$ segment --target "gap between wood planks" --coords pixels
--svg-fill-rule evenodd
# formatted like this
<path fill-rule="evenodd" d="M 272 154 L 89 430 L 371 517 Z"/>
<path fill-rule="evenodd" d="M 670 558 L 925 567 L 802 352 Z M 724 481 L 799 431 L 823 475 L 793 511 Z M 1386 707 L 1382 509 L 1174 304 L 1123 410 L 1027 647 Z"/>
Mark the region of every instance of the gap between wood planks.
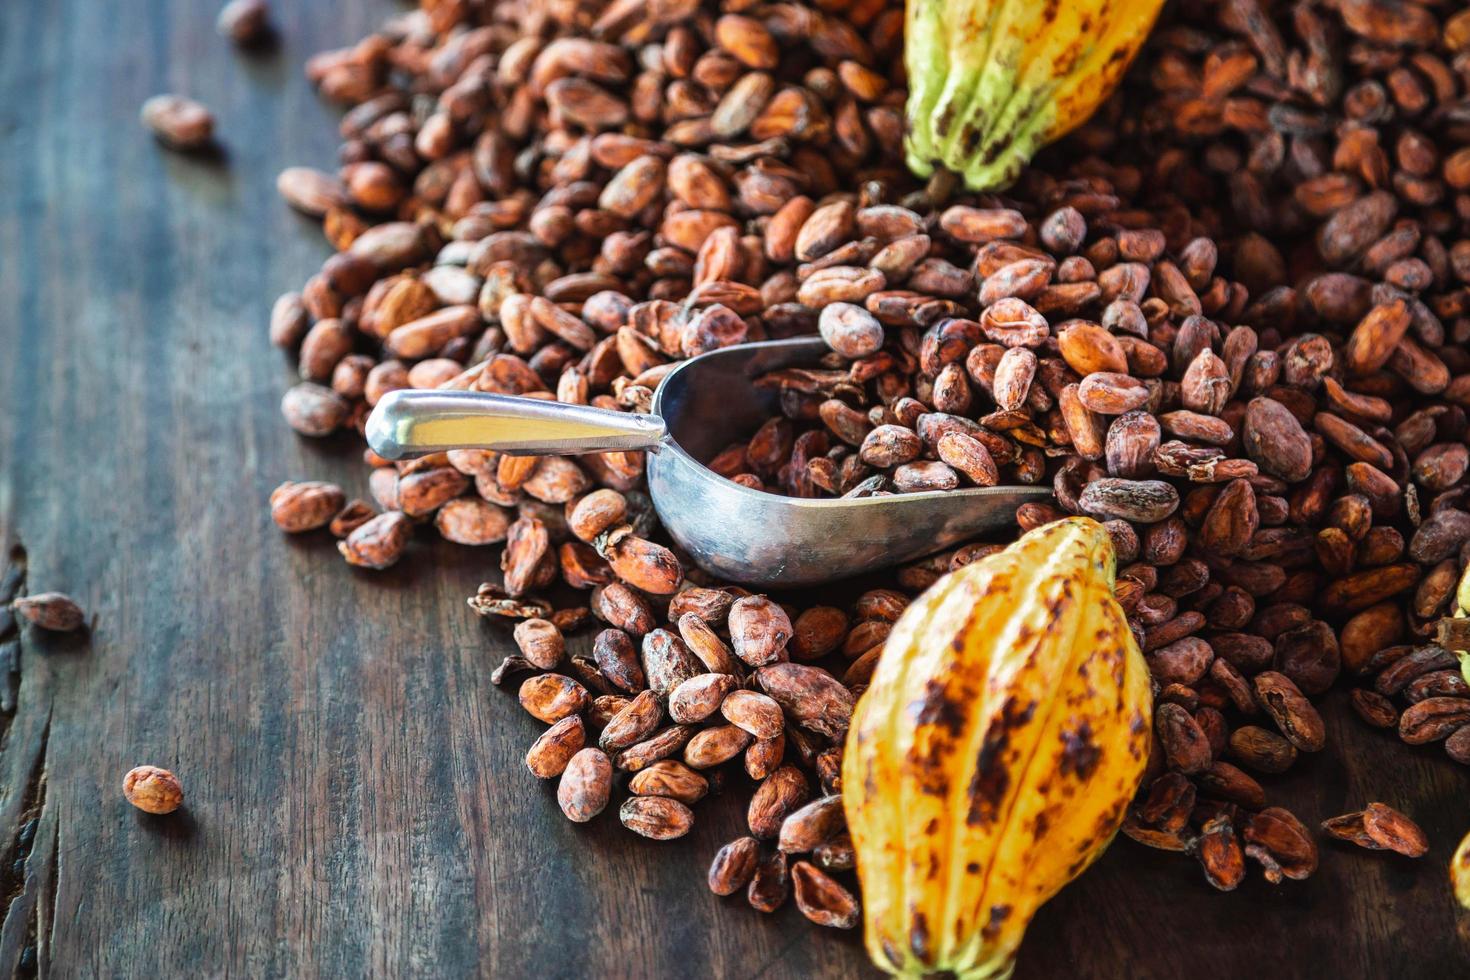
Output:
<path fill-rule="evenodd" d="M 4 903 L 4 916 L 0 923 L 0 977 L 30 977 L 47 973 L 56 914 L 59 831 L 56 806 L 47 807 L 47 755 L 51 718 L 50 692 L 22 684 L 24 638 L 8 603 L 26 590 L 26 551 L 20 543 L 11 543 L 0 580 L 0 781 L 0 894 Z"/>

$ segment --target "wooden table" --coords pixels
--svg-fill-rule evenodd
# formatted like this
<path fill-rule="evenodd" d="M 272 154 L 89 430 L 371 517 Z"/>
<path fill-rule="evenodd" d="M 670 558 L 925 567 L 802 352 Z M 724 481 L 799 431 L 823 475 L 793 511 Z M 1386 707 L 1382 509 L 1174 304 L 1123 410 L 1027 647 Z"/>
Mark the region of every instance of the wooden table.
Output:
<path fill-rule="evenodd" d="M 268 521 L 264 500 L 283 478 L 323 477 L 366 489 L 352 439 L 316 444 L 292 436 L 276 409 L 292 370 L 264 338 L 270 300 L 303 280 L 328 252 L 315 227 L 276 199 L 273 177 L 286 164 L 334 165 L 336 115 L 305 84 L 299 66 L 310 52 L 359 39 L 391 4 L 277 2 L 284 41 L 270 54 L 241 57 L 213 33 L 214 4 L 131 0 L 0 3 L 0 537 L 11 568 L 5 588 L 70 590 L 94 618 L 89 636 L 0 632 L 0 730 L 0 888 L 10 901 L 0 931 L 0 973 L 78 976 L 345 976 L 382 975 L 839 977 L 868 972 L 857 935 L 820 931 L 791 908 L 769 919 L 705 891 L 703 874 L 713 850 L 743 822 L 734 798 L 703 804 L 691 839 L 662 845 L 626 834 L 609 813 L 587 827 L 569 824 L 520 760 L 539 727 L 489 677 L 509 639 L 476 619 L 462 600 L 494 572 L 487 555 L 422 539 L 402 565 L 377 576 L 349 570 L 324 535 L 289 541 Z M 1332 748 L 1267 788 L 1310 822 L 1380 798 L 1420 820 L 1434 847 L 1420 862 L 1323 844 L 1322 870 L 1308 882 L 1269 887 L 1256 875 L 1232 897 L 1213 894 L 1192 862 L 1123 842 L 1037 919 L 1022 957 L 1021 977 L 1465 976 L 1470 916 L 1456 916 L 1444 876 L 1447 857 L 1470 821 L 1468 778 L 1435 747 L 1412 751 L 1355 723 L 1340 694 L 1329 699 Z M 164 152 L 136 122 L 140 102 L 161 90 L 194 95 L 216 110 L 224 153 L 203 159 Z M 165 820 L 141 815 L 121 799 L 121 775 L 139 762 L 173 768 L 187 785 L 187 809 Z"/>

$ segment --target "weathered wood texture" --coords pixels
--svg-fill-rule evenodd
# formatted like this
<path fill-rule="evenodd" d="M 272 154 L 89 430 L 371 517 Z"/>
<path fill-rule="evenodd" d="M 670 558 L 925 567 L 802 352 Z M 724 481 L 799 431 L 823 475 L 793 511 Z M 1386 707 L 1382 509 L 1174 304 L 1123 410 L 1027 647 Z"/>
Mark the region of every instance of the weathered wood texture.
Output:
<path fill-rule="evenodd" d="M 366 489 L 352 442 L 306 443 L 288 434 L 276 408 L 291 371 L 263 336 L 270 299 L 306 277 L 327 252 L 314 227 L 276 200 L 273 176 L 286 164 L 332 165 L 336 114 L 318 103 L 299 73 L 308 53 L 358 39 L 391 5 L 279 0 L 283 42 L 266 55 L 240 56 L 213 33 L 214 4 L 158 0 L 19 0 L 0 4 L 0 538 L 15 587 L 70 590 L 95 619 L 88 637 L 17 634 L 0 616 L 0 887 L 9 903 L 0 933 L 0 972 L 59 976 L 344 976 L 383 975 L 837 977 L 866 972 L 858 938 L 811 928 L 792 908 L 769 919 L 704 890 L 705 862 L 744 816 L 736 800 L 704 803 L 691 839 L 660 845 L 625 834 L 610 813 L 585 828 L 568 824 L 520 761 L 538 727 L 488 677 L 509 642 L 475 619 L 462 600 L 491 571 L 483 554 L 425 540 L 388 574 L 357 574 L 341 564 L 325 536 L 289 542 L 268 521 L 263 502 L 282 478 L 318 476 Z M 1436 749 L 1410 750 L 1354 724 L 1340 696 L 1332 698 L 1333 748 L 1269 787 L 1311 821 L 1381 798 L 1418 817 L 1435 844 L 1419 863 L 1326 845 L 1318 877 L 1273 889 L 1255 878 L 1232 897 L 1211 894 L 1194 865 L 1123 842 L 1037 921 L 1021 962 L 1022 977 L 1446 976 L 1463 974 L 1468 946 L 1444 881 L 1445 860 L 1470 820 L 1465 777 Z M 217 111 L 223 153 L 202 159 L 163 152 L 136 121 L 140 102 L 160 90 L 192 94 Z M 170 820 L 144 817 L 121 800 L 122 773 L 144 761 L 175 769 L 187 785 L 188 809 Z"/>

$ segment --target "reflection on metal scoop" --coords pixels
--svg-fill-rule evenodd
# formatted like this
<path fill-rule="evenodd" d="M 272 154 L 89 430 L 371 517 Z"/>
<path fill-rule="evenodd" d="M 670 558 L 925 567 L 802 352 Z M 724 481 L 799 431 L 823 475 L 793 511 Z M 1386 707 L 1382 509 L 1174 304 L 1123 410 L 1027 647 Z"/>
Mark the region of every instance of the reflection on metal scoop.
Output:
<path fill-rule="evenodd" d="M 815 585 L 919 558 L 987 531 L 1011 526 L 1018 505 L 1051 496 L 1043 487 L 1007 486 L 848 499 L 803 499 L 754 490 L 724 479 L 702 464 L 779 412 L 777 393 L 755 387 L 755 379 L 774 369 L 814 365 L 829 348 L 818 338 L 801 338 L 726 347 L 685 361 L 667 375 L 654 394 L 651 414 L 642 415 L 512 396 L 463 391 L 397 390 L 381 398 L 367 423 L 367 442 L 380 457 L 395 459 L 452 449 L 491 449 L 514 454 L 556 455 L 621 450 L 648 450 L 647 479 L 655 510 L 671 536 L 697 564 L 724 580 L 755 586 L 788 587 Z"/>

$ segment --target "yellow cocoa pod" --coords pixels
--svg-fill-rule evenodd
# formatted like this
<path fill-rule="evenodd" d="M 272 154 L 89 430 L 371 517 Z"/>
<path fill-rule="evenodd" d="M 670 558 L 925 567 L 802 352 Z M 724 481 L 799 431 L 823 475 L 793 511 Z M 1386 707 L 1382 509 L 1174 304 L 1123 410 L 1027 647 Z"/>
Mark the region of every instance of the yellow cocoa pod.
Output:
<path fill-rule="evenodd" d="M 1034 911 L 1097 859 L 1117 831 L 1145 770 L 1153 702 L 1147 666 L 1113 593 L 1115 558 L 1109 535 L 1097 521 L 1072 517 L 1034 530 L 1003 551 L 946 575 L 908 607 L 889 636 L 870 685 L 855 709 L 843 759 L 844 803 L 863 889 L 867 951 L 880 968 L 902 976 L 946 972 L 961 978 L 1006 977 Z"/>

